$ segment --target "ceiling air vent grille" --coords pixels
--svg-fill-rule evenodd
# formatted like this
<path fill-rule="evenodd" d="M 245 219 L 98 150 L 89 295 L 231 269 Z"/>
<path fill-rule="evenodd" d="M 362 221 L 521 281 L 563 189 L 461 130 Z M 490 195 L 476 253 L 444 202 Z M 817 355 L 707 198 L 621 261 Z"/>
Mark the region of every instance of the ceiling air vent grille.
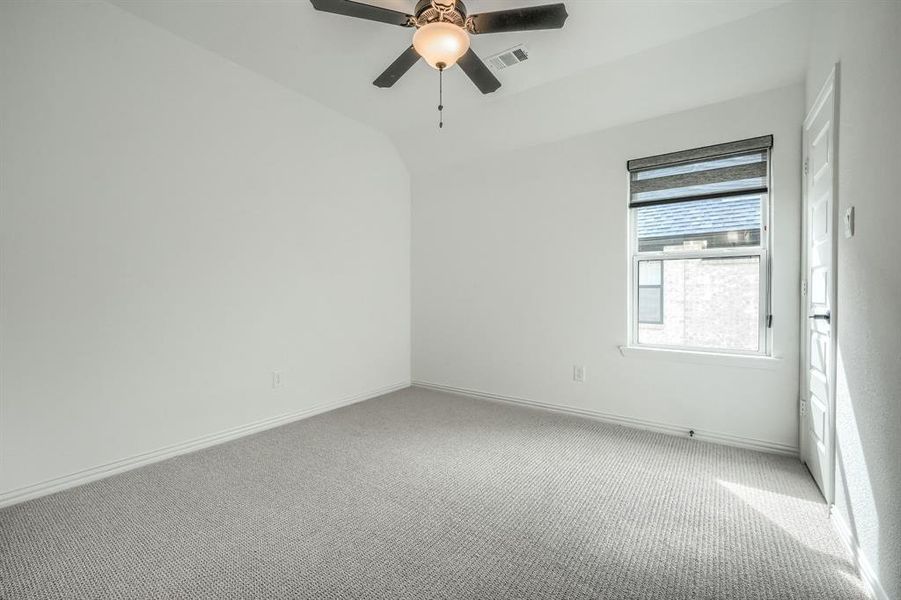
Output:
<path fill-rule="evenodd" d="M 520 45 L 503 52 L 487 57 L 486 62 L 493 70 L 498 71 L 520 63 L 528 59 L 528 51 L 524 46 Z"/>

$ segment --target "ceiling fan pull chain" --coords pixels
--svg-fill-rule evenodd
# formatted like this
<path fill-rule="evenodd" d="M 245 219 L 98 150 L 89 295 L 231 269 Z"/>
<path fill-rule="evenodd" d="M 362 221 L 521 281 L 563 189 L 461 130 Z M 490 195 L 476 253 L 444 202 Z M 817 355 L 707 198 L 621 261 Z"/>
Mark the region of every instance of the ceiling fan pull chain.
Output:
<path fill-rule="evenodd" d="M 439 115 L 439 129 L 443 128 L 443 75 L 444 67 L 443 63 L 439 63 L 439 103 L 438 107 Z"/>

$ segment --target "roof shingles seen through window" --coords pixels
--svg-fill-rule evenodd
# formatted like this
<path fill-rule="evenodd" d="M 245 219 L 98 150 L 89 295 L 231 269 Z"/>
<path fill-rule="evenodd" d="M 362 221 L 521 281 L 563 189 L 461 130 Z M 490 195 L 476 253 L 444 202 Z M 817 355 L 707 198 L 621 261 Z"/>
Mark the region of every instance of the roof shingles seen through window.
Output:
<path fill-rule="evenodd" d="M 676 237 L 700 234 L 759 229 L 761 221 L 761 200 L 759 196 L 750 197 L 734 197 L 641 207 L 637 212 L 637 229 L 639 239 L 665 237 Z"/>

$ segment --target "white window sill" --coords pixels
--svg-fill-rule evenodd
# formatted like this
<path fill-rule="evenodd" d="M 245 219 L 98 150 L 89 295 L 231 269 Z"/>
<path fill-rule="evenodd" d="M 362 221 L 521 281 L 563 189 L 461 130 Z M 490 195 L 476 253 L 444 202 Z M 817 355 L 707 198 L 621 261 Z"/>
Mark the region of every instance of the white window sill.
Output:
<path fill-rule="evenodd" d="M 627 358 L 638 358 L 685 363 L 771 370 L 776 369 L 782 362 L 782 358 L 766 356 L 707 352 L 628 346 L 619 346 L 620 353 Z"/>

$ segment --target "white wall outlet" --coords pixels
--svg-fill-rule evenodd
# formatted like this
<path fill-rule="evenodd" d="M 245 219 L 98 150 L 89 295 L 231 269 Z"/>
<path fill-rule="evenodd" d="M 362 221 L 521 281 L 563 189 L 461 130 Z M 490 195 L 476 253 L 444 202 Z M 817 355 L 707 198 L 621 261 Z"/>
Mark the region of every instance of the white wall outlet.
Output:
<path fill-rule="evenodd" d="M 573 381 L 579 383 L 584 383 L 586 379 L 586 368 L 582 365 L 573 365 Z"/>
<path fill-rule="evenodd" d="M 854 224 L 855 210 L 854 206 L 850 206 L 845 210 L 843 219 L 844 223 L 844 232 L 845 238 L 851 238 L 854 234 Z"/>
<path fill-rule="evenodd" d="M 272 389 L 278 389 L 281 385 L 281 372 L 277 371 L 273 371 L 272 374 L 271 381 L 272 385 Z"/>

